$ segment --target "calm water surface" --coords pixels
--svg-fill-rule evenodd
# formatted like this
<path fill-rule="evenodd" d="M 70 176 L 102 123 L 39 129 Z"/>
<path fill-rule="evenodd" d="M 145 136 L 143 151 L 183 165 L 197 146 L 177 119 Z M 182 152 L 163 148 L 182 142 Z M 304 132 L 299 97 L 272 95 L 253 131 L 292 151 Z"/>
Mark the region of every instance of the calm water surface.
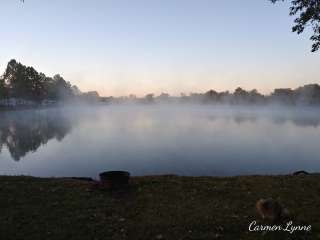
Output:
<path fill-rule="evenodd" d="M 320 171 L 320 110 L 312 108 L 282 108 L 222 107 L 190 105 L 159 106 L 155 105 L 135 106 L 119 106 L 80 107 L 4 112 L 0 112 L 0 175 L 16 175 L 20 174 L 38 176 L 85 176 L 96 177 L 99 172 L 106 170 L 128 170 L 134 175 L 168 174 L 191 175 L 212 175 L 277 174 L 289 173 L 297 170 Z"/>

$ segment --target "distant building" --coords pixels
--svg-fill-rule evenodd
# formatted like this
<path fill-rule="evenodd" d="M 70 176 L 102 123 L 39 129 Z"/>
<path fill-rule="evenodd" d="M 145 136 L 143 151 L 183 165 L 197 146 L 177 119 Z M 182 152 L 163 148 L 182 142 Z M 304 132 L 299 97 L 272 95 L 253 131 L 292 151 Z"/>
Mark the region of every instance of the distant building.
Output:
<path fill-rule="evenodd" d="M 96 102 L 100 101 L 100 97 L 97 91 L 88 91 L 90 92 L 83 93 L 81 96 L 82 99 L 86 101 L 92 102 Z"/>
<path fill-rule="evenodd" d="M 294 91 L 290 88 L 278 88 L 280 89 L 275 89 L 271 96 L 272 101 L 274 102 L 286 104 L 293 104 L 294 102 Z"/>

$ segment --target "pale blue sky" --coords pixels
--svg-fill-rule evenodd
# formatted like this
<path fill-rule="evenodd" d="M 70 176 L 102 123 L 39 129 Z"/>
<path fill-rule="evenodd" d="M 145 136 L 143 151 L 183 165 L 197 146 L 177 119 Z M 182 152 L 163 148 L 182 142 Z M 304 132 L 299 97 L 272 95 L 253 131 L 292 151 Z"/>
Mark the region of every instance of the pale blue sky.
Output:
<path fill-rule="evenodd" d="M 291 32 L 292 18 L 288 16 L 288 4 L 272 4 L 266 0 L 125 0 L 25 0 L 24 5 L 18 0 L 0 0 L 0 50 L 0 70 L 4 71 L 6 64 L 12 57 L 27 65 L 31 65 L 50 76 L 59 73 L 66 79 L 77 85 L 83 90 L 98 90 L 101 95 L 125 95 L 134 93 L 140 96 L 151 92 L 157 93 L 167 92 L 173 95 L 184 93 L 205 91 L 211 89 L 233 91 L 238 85 L 248 89 L 256 88 L 265 94 L 278 87 L 295 87 L 308 83 L 319 83 L 320 69 L 320 53 L 310 53 L 311 43 L 308 39 L 308 33 L 298 36 Z"/>

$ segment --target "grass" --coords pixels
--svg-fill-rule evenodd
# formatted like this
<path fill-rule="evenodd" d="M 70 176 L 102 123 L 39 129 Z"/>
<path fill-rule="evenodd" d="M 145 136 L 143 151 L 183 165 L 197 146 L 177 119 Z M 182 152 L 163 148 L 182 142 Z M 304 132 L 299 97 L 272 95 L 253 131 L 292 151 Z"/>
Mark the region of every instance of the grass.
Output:
<path fill-rule="evenodd" d="M 102 239 L 170 239 L 174 240 L 181 239 L 320 239 L 320 175 L 309 175 L 305 176 L 248 176 L 219 178 L 213 177 L 147 176 L 131 178 L 130 189 L 126 191 L 111 192 L 97 188 L 95 183 L 72 179 L 60 178 L 11 177 L 5 176 L 0 177 L 0 239 L 2 240 L 85 239 L 95 240 Z M 283 232 L 248 232 L 248 225 L 254 220 L 261 224 L 265 224 L 256 213 L 255 204 L 258 199 L 269 197 L 277 199 L 289 209 L 294 224 L 312 225 L 312 231 L 308 233 L 302 232 L 291 234 Z"/>

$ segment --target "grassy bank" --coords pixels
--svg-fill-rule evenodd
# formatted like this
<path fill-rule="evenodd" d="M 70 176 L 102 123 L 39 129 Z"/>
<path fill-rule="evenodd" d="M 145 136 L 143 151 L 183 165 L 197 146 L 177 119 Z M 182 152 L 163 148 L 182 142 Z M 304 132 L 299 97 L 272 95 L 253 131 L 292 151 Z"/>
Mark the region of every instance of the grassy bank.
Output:
<path fill-rule="evenodd" d="M 73 239 L 200 239 L 320 239 L 320 175 L 308 175 L 306 176 L 250 176 L 225 178 L 205 177 L 186 177 L 170 176 L 138 177 L 132 178 L 130 190 L 119 192 L 109 192 L 98 188 L 91 182 L 69 179 L 50 179 L 27 177 L 0 177 L 0 239 L 8 240 Z M 248 226 L 253 220 L 265 224 L 257 215 L 255 209 L 255 203 L 258 199 L 272 197 L 281 201 L 290 211 L 294 224 L 312 225 L 312 232 L 307 234 L 303 232 L 291 235 L 283 232 L 248 232 Z"/>

